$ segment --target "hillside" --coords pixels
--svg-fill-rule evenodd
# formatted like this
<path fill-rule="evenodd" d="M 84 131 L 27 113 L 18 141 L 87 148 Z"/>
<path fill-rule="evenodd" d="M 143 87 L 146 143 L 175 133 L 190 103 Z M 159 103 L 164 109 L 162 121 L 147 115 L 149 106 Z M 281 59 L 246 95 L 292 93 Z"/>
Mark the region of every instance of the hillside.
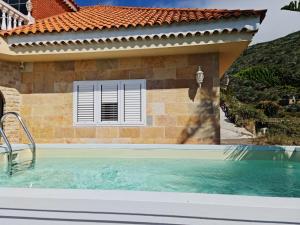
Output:
<path fill-rule="evenodd" d="M 273 41 L 250 46 L 236 62 L 232 66 L 229 70 L 227 74 L 233 75 L 241 70 L 252 66 L 256 66 L 261 65 L 278 67 L 279 70 L 283 72 L 282 79 L 286 80 L 288 84 L 300 86 L 300 31 L 281 38 Z"/>
<path fill-rule="evenodd" d="M 243 126 L 253 131 L 255 127 L 257 134 L 263 128 L 267 128 L 266 136 L 261 135 L 258 141 L 269 144 L 300 144 L 300 31 L 273 41 L 250 46 L 236 62 L 232 66 L 227 72 L 230 78 L 230 82 L 228 88 L 222 90 L 222 101 L 226 103 L 229 107 L 231 120 L 240 126 Z"/>

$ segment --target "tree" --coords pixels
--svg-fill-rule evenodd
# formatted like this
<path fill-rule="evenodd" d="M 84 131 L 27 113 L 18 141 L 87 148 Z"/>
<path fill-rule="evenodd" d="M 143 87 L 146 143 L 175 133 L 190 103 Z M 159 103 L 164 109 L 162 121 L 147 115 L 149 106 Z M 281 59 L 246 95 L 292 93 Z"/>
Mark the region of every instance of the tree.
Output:
<path fill-rule="evenodd" d="M 291 1 L 290 4 L 282 7 L 281 10 L 285 10 L 294 11 L 300 12 L 300 0 L 297 1 L 299 2 L 295 1 Z"/>

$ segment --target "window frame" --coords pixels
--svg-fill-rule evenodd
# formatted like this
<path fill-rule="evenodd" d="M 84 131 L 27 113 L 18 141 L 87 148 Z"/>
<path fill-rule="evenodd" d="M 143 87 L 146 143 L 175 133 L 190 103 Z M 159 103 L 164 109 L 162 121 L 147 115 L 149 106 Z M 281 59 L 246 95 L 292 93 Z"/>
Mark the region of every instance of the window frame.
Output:
<path fill-rule="evenodd" d="M 105 80 L 83 81 L 74 81 L 73 84 L 73 127 L 107 127 L 109 126 L 114 127 L 127 127 L 146 126 L 146 119 L 147 117 L 146 112 L 147 112 L 146 79 L 136 79 L 134 80 Z M 134 123 L 126 122 L 124 120 L 124 88 L 123 88 L 126 83 L 128 84 L 133 83 L 137 83 L 141 85 L 141 122 Z M 118 84 L 118 121 L 109 121 L 101 122 L 101 93 L 100 89 L 102 84 Z M 78 103 L 77 105 L 78 96 L 77 89 L 78 85 L 94 85 L 94 122 L 78 122 L 77 112 Z"/>

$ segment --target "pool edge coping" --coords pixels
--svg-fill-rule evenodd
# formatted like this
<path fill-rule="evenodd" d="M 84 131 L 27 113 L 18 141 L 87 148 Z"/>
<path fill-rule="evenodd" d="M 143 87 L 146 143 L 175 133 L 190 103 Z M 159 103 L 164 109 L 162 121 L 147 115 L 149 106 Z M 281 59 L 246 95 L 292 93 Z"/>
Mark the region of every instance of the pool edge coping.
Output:
<path fill-rule="evenodd" d="M 300 152 L 300 146 L 281 146 L 277 145 L 271 146 L 247 145 L 192 145 L 170 144 L 36 144 L 37 148 L 44 149 L 90 149 L 119 149 L 117 150 L 125 149 L 140 150 L 138 149 L 147 150 L 210 150 L 217 151 L 240 150 L 247 150 L 254 151 L 252 150 L 261 151 L 279 151 Z M 16 144 L 12 147 L 23 147 L 27 145 L 25 145 Z"/>
<path fill-rule="evenodd" d="M 54 199 L 79 200 L 118 201 L 144 202 L 165 203 L 174 203 L 204 205 L 212 205 L 235 206 L 258 207 L 278 208 L 295 209 L 300 209 L 300 198 L 288 197 L 275 197 L 236 195 L 215 194 L 195 193 L 161 192 L 132 191 L 114 190 L 96 190 L 74 189 L 50 189 L 28 188 L 0 188 L 0 198 L 15 198 L 24 199 L 28 198 L 39 199 Z"/>

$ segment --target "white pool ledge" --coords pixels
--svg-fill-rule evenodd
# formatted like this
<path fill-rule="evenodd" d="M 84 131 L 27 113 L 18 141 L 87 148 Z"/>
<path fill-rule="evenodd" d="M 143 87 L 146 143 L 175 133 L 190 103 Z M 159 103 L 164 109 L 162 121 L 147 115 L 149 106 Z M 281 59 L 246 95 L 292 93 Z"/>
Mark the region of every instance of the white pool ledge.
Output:
<path fill-rule="evenodd" d="M 239 224 L 300 224 L 300 199 L 296 198 L 249 197 L 245 196 L 216 195 L 181 193 L 164 193 L 142 192 L 120 191 L 76 190 L 32 189 L 10 189 L 2 188 L 0 191 L 0 224 L 10 225 L 27 224 L 33 225 L 37 224 L 41 225 L 72 224 L 145 224 L 191 224 L 189 225 L 212 224 L 232 225 Z"/>

